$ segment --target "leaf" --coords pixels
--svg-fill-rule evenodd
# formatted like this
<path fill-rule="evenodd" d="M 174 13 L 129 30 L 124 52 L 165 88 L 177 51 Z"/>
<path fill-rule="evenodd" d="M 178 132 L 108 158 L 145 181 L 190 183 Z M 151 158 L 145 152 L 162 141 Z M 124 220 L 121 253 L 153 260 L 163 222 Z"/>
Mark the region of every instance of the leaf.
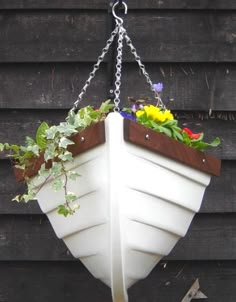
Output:
<path fill-rule="evenodd" d="M 109 113 L 109 112 L 114 106 L 115 105 L 110 103 L 111 101 L 112 100 L 108 100 L 104 102 L 103 102 L 100 107 L 98 111 L 102 113 Z"/>
<path fill-rule="evenodd" d="M 22 196 L 20 195 L 15 196 L 12 200 L 13 201 L 20 202 L 22 200 Z"/>
<path fill-rule="evenodd" d="M 35 155 L 38 156 L 39 154 L 39 152 L 40 150 L 38 145 L 32 145 L 31 147 L 31 145 L 27 147 L 26 150 L 26 151 L 31 152 Z"/>
<path fill-rule="evenodd" d="M 57 213 L 64 216 L 65 217 L 69 216 L 67 215 L 72 215 L 74 212 L 74 210 L 73 210 L 68 207 L 64 205 L 59 205 L 57 208 Z"/>
<path fill-rule="evenodd" d="M 4 151 L 5 147 L 5 145 L 1 143 L 0 144 L 0 152 Z"/>
<path fill-rule="evenodd" d="M 44 157 L 45 161 L 47 161 L 51 159 L 52 159 L 57 156 L 56 147 L 57 147 L 53 142 L 50 144 L 48 144 L 46 150 L 45 148 Z"/>
<path fill-rule="evenodd" d="M 40 148 L 45 148 L 47 143 L 46 142 L 46 130 L 50 128 L 49 127 L 47 123 L 46 122 L 42 122 L 38 128 L 36 134 L 36 142 Z"/>
<path fill-rule="evenodd" d="M 58 131 L 56 126 L 53 126 L 45 130 L 45 134 L 47 139 L 54 139 Z"/>
<path fill-rule="evenodd" d="M 161 132 L 170 137 L 172 137 L 172 134 L 170 129 L 160 126 L 160 128 L 159 126 L 160 132 Z"/>
<path fill-rule="evenodd" d="M 221 142 L 219 138 L 217 136 L 211 143 L 207 143 L 202 141 L 192 141 L 192 145 L 191 146 L 196 149 L 202 151 L 204 151 L 206 148 L 211 147 L 217 147 L 220 143 Z"/>
<path fill-rule="evenodd" d="M 72 202 L 76 200 L 77 198 L 77 196 L 72 192 L 68 192 L 65 196 L 67 202 Z"/>
<path fill-rule="evenodd" d="M 59 146 L 60 147 L 66 149 L 68 145 L 70 145 L 74 144 L 74 142 L 65 137 L 63 137 L 60 139 Z"/>
<path fill-rule="evenodd" d="M 38 172 L 39 177 L 46 179 L 50 174 L 50 170 L 48 169 L 46 169 L 45 164 L 44 162 L 41 166 L 39 171 Z"/>
<path fill-rule="evenodd" d="M 52 150 L 48 149 L 46 149 L 44 155 L 44 159 L 47 163 L 47 161 L 54 158 L 55 156 L 54 157 L 54 152 Z"/>
<path fill-rule="evenodd" d="M 50 173 L 55 177 L 61 175 L 63 172 L 63 167 L 61 163 L 59 162 L 54 162 L 53 161 L 52 166 L 50 170 Z"/>
<path fill-rule="evenodd" d="M 217 147 L 221 142 L 220 138 L 218 137 L 216 137 L 209 145 L 212 147 Z"/>
<path fill-rule="evenodd" d="M 28 194 L 26 194 L 22 195 L 22 202 L 23 200 L 26 204 L 28 201 L 35 200 L 35 196 L 32 192 L 28 192 Z"/>
<path fill-rule="evenodd" d="M 162 122 L 162 126 L 168 126 L 172 127 L 177 125 L 177 121 L 175 120 L 169 120 L 167 121 L 163 123 Z"/>
<path fill-rule="evenodd" d="M 20 151 L 21 150 L 21 146 L 17 145 L 14 144 L 10 145 L 7 143 L 5 144 L 4 145 L 4 149 L 6 150 L 10 150 L 16 153 Z"/>
<path fill-rule="evenodd" d="M 68 161 L 73 161 L 73 157 L 71 152 L 67 151 L 63 152 L 65 153 L 59 155 L 58 158 L 59 158 L 63 161 L 65 162 Z"/>
<path fill-rule="evenodd" d="M 76 181 L 77 177 L 78 177 L 81 175 L 74 171 L 69 171 L 68 174 L 68 178 L 74 181 L 75 179 Z"/>
<path fill-rule="evenodd" d="M 26 145 L 28 146 L 33 145 L 37 144 L 36 143 L 33 138 L 32 138 L 28 136 L 26 136 Z"/>
<path fill-rule="evenodd" d="M 78 132 L 75 129 L 74 125 L 69 124 L 65 122 L 61 122 L 58 126 L 54 126 L 56 127 L 58 132 L 61 134 L 63 135 L 61 136 L 68 136 L 73 135 L 71 134 Z"/>
<path fill-rule="evenodd" d="M 52 186 L 53 188 L 56 192 L 62 189 L 64 185 L 64 181 L 60 178 L 58 178 L 53 182 Z"/>
<path fill-rule="evenodd" d="M 72 110 L 70 110 L 66 118 L 66 120 L 69 124 L 74 125 L 75 121 L 75 112 Z"/>
<path fill-rule="evenodd" d="M 174 126 L 172 129 L 175 136 L 177 140 L 181 141 L 182 143 L 183 141 L 183 137 L 179 130 L 174 128 Z"/>

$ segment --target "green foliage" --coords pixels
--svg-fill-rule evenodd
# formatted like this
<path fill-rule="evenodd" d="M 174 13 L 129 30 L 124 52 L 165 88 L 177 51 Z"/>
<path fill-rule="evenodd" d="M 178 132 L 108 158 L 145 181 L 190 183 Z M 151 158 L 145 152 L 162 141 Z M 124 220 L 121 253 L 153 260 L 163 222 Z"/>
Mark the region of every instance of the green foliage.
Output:
<path fill-rule="evenodd" d="M 36 132 L 35 139 L 27 136 L 25 140 L 25 145 L 20 145 L 4 143 L 0 143 L 0 152 L 5 151 L 10 158 L 13 159 L 15 167 L 19 169 L 26 170 L 30 168 L 33 162 L 32 159 L 43 155 L 46 163 L 51 159 L 52 163 L 51 168 L 47 168 L 44 162 L 41 167 L 36 177 L 43 183 L 39 188 L 35 189 L 30 179 L 24 177 L 28 187 L 28 191 L 22 195 L 17 195 L 13 200 L 17 202 L 27 202 L 34 199 L 38 192 L 42 188 L 49 178 L 52 179 L 52 188 L 56 191 L 63 190 L 64 194 L 65 203 L 58 207 L 58 213 L 67 216 L 72 214 L 80 207 L 73 203 L 77 200 L 77 196 L 72 192 L 67 192 L 67 184 L 68 180 L 76 180 L 80 175 L 76 172 L 66 170 L 64 163 L 73 161 L 72 153 L 67 150 L 67 146 L 74 144 L 74 142 L 70 140 L 71 135 L 79 132 L 92 124 L 104 120 L 109 112 L 113 107 L 109 100 L 108 100 L 101 104 L 100 108 L 95 109 L 91 106 L 84 107 L 77 112 L 71 111 L 68 114 L 66 120 L 58 125 L 49 126 L 46 122 L 42 122 L 39 126 Z"/>
<path fill-rule="evenodd" d="M 207 147 L 215 147 L 220 144 L 220 140 L 217 136 L 211 143 L 203 142 L 204 134 L 202 133 L 193 133 L 190 129 L 186 128 L 182 128 L 178 126 L 178 121 L 174 119 L 173 114 L 169 110 L 160 108 L 161 107 L 150 105 L 146 105 L 141 107 L 141 109 L 132 112 L 136 115 L 136 122 L 137 122 L 153 130 L 164 134 L 169 137 L 179 141 L 185 144 L 190 147 L 191 147 L 200 151 L 204 151 Z M 127 112 L 127 109 L 124 111 Z"/>
<path fill-rule="evenodd" d="M 65 205 L 59 205 L 57 211 L 57 213 L 66 217 L 69 215 L 71 215 L 75 213 L 75 210 L 79 209 L 79 205 L 76 205 L 72 208 Z"/>
<path fill-rule="evenodd" d="M 47 144 L 46 138 L 45 137 L 46 131 L 49 127 L 47 123 L 46 122 L 42 122 L 38 128 L 36 134 L 36 141 L 37 145 L 41 148 L 45 148 Z"/>

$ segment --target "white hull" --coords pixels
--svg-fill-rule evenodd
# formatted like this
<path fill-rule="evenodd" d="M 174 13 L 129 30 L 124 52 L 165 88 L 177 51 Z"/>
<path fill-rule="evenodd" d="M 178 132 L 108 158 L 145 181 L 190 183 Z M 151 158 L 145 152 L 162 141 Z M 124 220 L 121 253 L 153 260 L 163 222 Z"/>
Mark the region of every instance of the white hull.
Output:
<path fill-rule="evenodd" d="M 76 157 L 69 168 L 77 170 L 81 177 L 68 183 L 68 190 L 78 194 L 79 198 L 77 201 L 81 208 L 72 216 L 66 218 L 57 214 L 56 207 L 63 202 L 63 192 L 54 192 L 51 188 L 50 180 L 40 191 L 37 197 L 42 211 L 46 213 L 58 237 L 63 240 L 75 258 L 79 258 L 93 275 L 111 287 L 114 302 L 128 301 L 127 290 L 130 286 L 139 280 L 145 278 L 162 258 L 169 254 L 179 239 L 185 235 L 195 213 L 199 210 L 205 189 L 211 180 L 209 175 L 162 156 L 124 141 L 123 136 L 123 118 L 117 113 L 110 113 L 105 122 L 106 143 Z"/>

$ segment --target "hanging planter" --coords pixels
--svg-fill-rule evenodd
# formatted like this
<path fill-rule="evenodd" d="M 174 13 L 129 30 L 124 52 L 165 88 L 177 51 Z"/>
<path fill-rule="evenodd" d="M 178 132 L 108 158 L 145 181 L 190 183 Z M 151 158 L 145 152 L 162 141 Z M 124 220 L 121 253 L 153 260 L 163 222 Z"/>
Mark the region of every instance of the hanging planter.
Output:
<path fill-rule="evenodd" d="M 134 47 L 123 26 L 123 20 L 115 15 L 115 8 L 118 2 L 113 7 L 113 13 L 116 19 L 116 27 L 106 45 L 78 98 L 68 116 L 67 121 L 57 126 L 48 127 L 44 122 L 38 129 L 35 141 L 28 138 L 26 147 L 6 144 L 0 144 L 0 150 L 11 150 L 15 152 L 11 157 L 19 162 L 15 165 L 15 175 L 18 180 L 26 180 L 29 186 L 29 193 L 23 196 L 26 201 L 35 196 L 42 210 L 47 216 L 57 236 L 63 240 L 75 258 L 79 258 L 91 273 L 111 288 L 114 302 L 128 301 L 127 289 L 137 281 L 146 277 L 160 260 L 171 251 L 179 239 L 185 235 L 195 214 L 200 208 L 204 192 L 210 181 L 211 175 L 220 175 L 220 160 L 188 146 L 200 149 L 207 145 L 199 135 L 191 133 L 189 129 L 180 129 L 170 112 L 165 107 L 160 96 L 160 88 L 153 85 Z M 124 37 L 157 100 L 158 106 L 149 105 L 136 102 L 134 108 L 119 112 L 121 75 L 122 49 Z M 88 106 L 76 112 L 77 107 L 116 35 L 118 37 L 118 51 L 116 68 L 115 96 L 113 110 L 116 112 L 110 112 L 112 106 L 106 101 L 97 111 Z M 127 6 L 122 1 L 126 11 Z M 22 200 L 18 195 L 17 200 Z"/>
<path fill-rule="evenodd" d="M 58 206 L 63 203 L 64 195 L 61 191 L 55 192 L 52 187 L 53 178 L 48 180 L 39 191 L 36 197 L 43 212 L 47 215 L 58 238 L 62 239 L 75 258 L 79 258 L 82 262 L 94 276 L 112 288 L 113 301 L 128 301 L 127 294 L 127 289 L 137 281 L 146 277 L 160 260 L 165 256 L 169 254 L 179 239 L 185 235 L 194 216 L 200 207 L 205 189 L 210 181 L 211 175 L 219 175 L 220 167 L 220 160 L 194 149 L 134 122 L 124 118 L 118 113 L 110 113 L 104 122 L 93 125 L 76 135 L 73 139 L 75 143 L 71 149 L 74 156 L 73 162 L 65 164 L 67 171 L 73 171 L 82 175 L 76 181 L 68 180 L 67 189 L 77 194 L 78 198 L 74 203 L 79 204 L 80 209 L 71 216 L 65 217 L 57 213 Z M 32 182 L 36 190 L 43 184 L 33 177 Z M 22 170 L 16 170 L 18 178 L 22 177 Z M 31 172 L 33 174 L 37 172 L 38 166 Z"/>

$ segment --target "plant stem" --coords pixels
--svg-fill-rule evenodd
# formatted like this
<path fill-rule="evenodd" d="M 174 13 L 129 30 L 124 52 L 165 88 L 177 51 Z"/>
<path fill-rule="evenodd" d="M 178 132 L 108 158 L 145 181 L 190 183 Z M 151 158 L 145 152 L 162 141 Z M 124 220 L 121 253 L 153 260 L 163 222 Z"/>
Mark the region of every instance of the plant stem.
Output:
<path fill-rule="evenodd" d="M 67 186 L 68 180 L 67 172 L 63 162 L 60 162 L 62 167 L 62 171 L 65 178 L 65 181 L 63 187 L 65 195 L 65 205 L 69 210 L 70 212 L 74 212 L 74 211 L 71 207 L 66 197 L 68 194 Z"/>

